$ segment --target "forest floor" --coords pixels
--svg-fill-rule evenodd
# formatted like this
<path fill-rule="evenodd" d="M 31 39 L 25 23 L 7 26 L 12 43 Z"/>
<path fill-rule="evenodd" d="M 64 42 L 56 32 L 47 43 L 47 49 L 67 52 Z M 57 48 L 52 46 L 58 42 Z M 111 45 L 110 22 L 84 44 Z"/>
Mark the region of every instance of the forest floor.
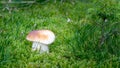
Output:
<path fill-rule="evenodd" d="M 96 26 L 93 27 L 93 25 L 90 20 L 87 20 L 88 15 L 88 11 L 90 11 L 93 6 L 93 4 L 92 3 L 78 2 L 73 3 L 69 2 L 64 2 L 62 3 L 58 2 L 54 3 L 48 2 L 49 3 L 39 4 L 34 4 L 31 6 L 25 6 L 19 7 L 21 6 L 15 7 L 13 9 L 10 14 L 7 10 L 3 12 L 3 10 L 1 11 L 0 16 L 0 68 L 98 68 L 113 68 L 111 67 L 119 68 L 120 66 L 120 48 L 119 44 L 120 40 L 120 36 L 119 39 L 114 39 L 111 44 L 106 44 L 103 46 L 99 47 L 97 44 L 98 39 L 100 35 L 99 28 Z M 46 29 L 50 30 L 54 32 L 56 37 L 55 41 L 49 46 L 50 50 L 50 53 L 46 54 L 47 53 L 39 54 L 39 52 L 32 52 L 31 50 L 32 46 L 32 42 L 31 42 L 27 40 L 26 39 L 27 34 L 33 30 L 39 30 L 41 29 Z"/>

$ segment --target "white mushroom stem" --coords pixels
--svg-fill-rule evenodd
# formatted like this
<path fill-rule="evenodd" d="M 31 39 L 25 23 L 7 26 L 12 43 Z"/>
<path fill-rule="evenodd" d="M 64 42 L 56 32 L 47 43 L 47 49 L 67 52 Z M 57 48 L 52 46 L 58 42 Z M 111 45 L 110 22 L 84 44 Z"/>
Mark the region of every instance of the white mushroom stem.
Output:
<path fill-rule="evenodd" d="M 47 45 L 45 44 L 43 44 L 39 42 L 33 42 L 32 48 L 32 52 L 33 51 L 37 50 L 41 52 L 40 53 L 46 52 L 49 53 L 49 49 Z"/>

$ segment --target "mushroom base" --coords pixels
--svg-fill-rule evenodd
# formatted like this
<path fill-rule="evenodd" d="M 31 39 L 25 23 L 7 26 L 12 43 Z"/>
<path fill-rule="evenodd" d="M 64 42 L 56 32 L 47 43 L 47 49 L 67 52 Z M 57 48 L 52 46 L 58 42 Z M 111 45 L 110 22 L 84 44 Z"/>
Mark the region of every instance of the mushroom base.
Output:
<path fill-rule="evenodd" d="M 47 45 L 37 42 L 33 42 L 32 49 L 32 51 L 36 51 L 36 50 L 41 52 L 39 53 L 44 53 L 45 52 L 49 53 L 49 49 Z"/>

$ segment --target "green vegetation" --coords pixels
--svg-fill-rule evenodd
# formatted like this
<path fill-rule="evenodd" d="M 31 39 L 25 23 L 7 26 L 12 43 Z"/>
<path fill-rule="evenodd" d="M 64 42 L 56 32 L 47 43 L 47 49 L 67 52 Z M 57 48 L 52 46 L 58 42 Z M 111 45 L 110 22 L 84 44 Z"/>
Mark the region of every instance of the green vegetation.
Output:
<path fill-rule="evenodd" d="M 120 68 L 120 2 L 115 0 L 99 0 L 101 1 L 96 0 L 87 2 L 87 0 L 83 1 L 78 1 L 76 0 L 71 1 L 62 2 L 57 1 L 56 3 L 52 1 L 50 3 L 50 1 L 40 4 L 41 3 L 34 4 L 31 6 L 22 6 L 21 8 L 19 4 L 17 8 L 13 8 L 12 13 L 8 13 L 7 9 L 6 11 L 1 11 L 2 7 L 0 7 L 0 68 L 89 68 Z M 56 37 L 56 39 L 54 43 L 50 45 L 50 53 L 48 54 L 40 54 L 37 52 L 32 52 L 31 50 L 32 42 L 30 42 L 26 40 L 26 36 L 30 31 L 34 30 L 38 30 L 41 29 L 47 29 L 51 30 L 55 33 Z M 69 23 L 68 19 L 70 19 Z"/>

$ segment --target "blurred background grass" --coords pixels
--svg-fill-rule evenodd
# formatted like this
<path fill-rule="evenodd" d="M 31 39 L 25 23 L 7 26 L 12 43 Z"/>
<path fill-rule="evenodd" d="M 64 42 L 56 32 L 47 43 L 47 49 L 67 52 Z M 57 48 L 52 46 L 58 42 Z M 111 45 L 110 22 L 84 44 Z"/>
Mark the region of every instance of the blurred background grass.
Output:
<path fill-rule="evenodd" d="M 3 10 L 5 5 L 1 4 L 0 11 L 0 64 L 0 68 L 14 68 L 18 67 L 19 68 L 88 68 L 86 67 L 94 68 L 98 67 L 99 68 L 119 68 L 120 66 L 120 30 L 120 15 L 119 11 L 120 5 L 119 1 L 115 0 L 103 0 L 99 1 L 95 0 L 94 1 L 82 0 L 81 1 L 77 0 L 63 0 L 63 2 L 56 0 L 58 1 L 53 0 L 44 2 L 46 1 L 45 0 L 41 1 L 38 0 L 37 3 L 31 5 L 29 4 L 9 4 L 11 5 L 8 5 L 13 7 L 11 13 L 8 12 L 8 10 Z M 36 52 L 31 52 L 31 48 L 32 42 L 30 42 L 26 40 L 26 36 L 30 31 L 34 30 L 38 30 L 39 29 L 47 29 L 51 30 L 55 33 L 56 37 L 56 39 L 54 43 L 50 45 L 50 53 L 48 54 L 40 54 Z"/>

